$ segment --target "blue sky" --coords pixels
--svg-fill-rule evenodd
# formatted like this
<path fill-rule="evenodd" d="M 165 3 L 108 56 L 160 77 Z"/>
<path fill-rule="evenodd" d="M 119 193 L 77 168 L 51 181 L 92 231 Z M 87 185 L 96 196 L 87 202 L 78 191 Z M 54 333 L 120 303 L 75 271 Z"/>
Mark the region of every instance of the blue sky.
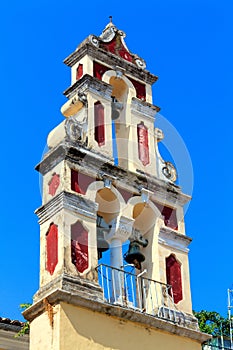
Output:
<path fill-rule="evenodd" d="M 39 228 L 34 211 L 41 203 L 38 174 L 33 167 L 40 161 L 49 131 L 64 119 L 59 110 L 65 99 L 62 93 L 70 84 L 70 71 L 62 62 L 88 34 L 99 35 L 108 22 L 108 16 L 112 14 L 114 24 L 127 33 L 126 42 L 130 50 L 146 60 L 148 69 L 160 77 L 153 87 L 154 103 L 161 107 L 161 114 L 171 122 L 181 136 L 191 156 L 194 176 L 193 198 L 185 218 L 187 234 L 194 239 L 190 247 L 190 263 L 193 309 L 215 310 L 226 316 L 227 309 L 227 288 L 233 287 L 232 264 L 232 229 L 231 225 L 233 188 L 232 181 L 232 138 L 233 128 L 232 115 L 233 73 L 232 68 L 233 56 L 232 39 L 233 33 L 232 22 L 233 4 L 231 0 L 220 1 L 190 0 L 134 2 L 96 1 L 83 2 L 67 0 L 31 2 L 23 0 L 19 2 L 0 3 L 1 54 L 0 59 L 1 133 L 0 144 L 2 149 L 0 178 L 1 190 L 0 215 L 1 224 L 0 267 L 0 316 L 21 319 L 19 303 L 30 302 L 32 295 L 38 290 L 39 274 Z"/>

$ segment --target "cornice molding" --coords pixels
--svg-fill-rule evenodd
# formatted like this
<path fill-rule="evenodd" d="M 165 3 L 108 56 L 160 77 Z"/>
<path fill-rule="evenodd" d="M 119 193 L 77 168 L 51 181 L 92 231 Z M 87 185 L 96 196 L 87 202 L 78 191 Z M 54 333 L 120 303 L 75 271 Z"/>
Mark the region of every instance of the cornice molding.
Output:
<path fill-rule="evenodd" d="M 121 188 L 123 188 L 125 184 L 127 189 L 131 188 L 133 193 L 140 195 L 140 190 L 142 187 L 155 193 L 151 196 L 151 200 L 156 202 L 158 196 L 159 201 L 163 200 L 175 207 L 178 205 L 182 206 L 188 202 L 191 198 L 187 195 L 182 193 L 181 188 L 175 184 L 166 182 L 139 170 L 135 173 L 114 165 L 112 159 L 108 158 L 92 149 L 85 148 L 77 143 L 75 144 L 69 141 L 64 141 L 55 148 L 50 150 L 45 156 L 43 160 L 35 168 L 43 175 L 50 171 L 60 162 L 64 160 L 77 164 L 81 169 L 85 168 L 85 173 L 89 173 L 96 177 L 102 172 L 108 175 L 116 177 L 115 183 L 118 183 Z"/>
<path fill-rule="evenodd" d="M 100 48 L 97 48 L 87 40 L 83 42 L 81 46 L 75 51 L 68 56 L 64 61 L 67 66 L 71 67 L 75 64 L 86 55 L 89 55 L 94 58 L 102 62 L 106 63 L 106 65 L 112 67 L 109 69 L 114 69 L 115 66 L 120 66 L 126 70 L 126 77 L 129 73 L 132 77 L 139 79 L 141 81 L 151 84 L 155 83 L 158 79 L 158 77 L 152 74 L 148 71 L 137 67 L 136 65 L 121 58 L 115 55 Z"/>
<path fill-rule="evenodd" d="M 63 93 L 67 98 L 72 98 L 77 92 L 80 94 L 85 94 L 88 92 L 86 91 L 92 92 L 103 97 L 108 100 L 111 101 L 111 96 L 113 87 L 109 84 L 105 83 L 105 82 L 87 74 L 85 74 L 82 78 L 75 82 L 73 85 L 66 89 Z"/>
<path fill-rule="evenodd" d="M 183 252 L 188 253 L 189 251 L 188 247 L 192 240 L 191 238 L 183 234 L 181 234 L 177 231 L 172 229 L 165 226 L 162 226 L 159 233 L 159 237 L 158 242 L 163 245 L 168 246 L 175 249 Z"/>
<path fill-rule="evenodd" d="M 61 288 L 62 289 L 53 289 L 46 297 L 47 302 L 53 305 L 62 302 L 68 303 L 72 305 L 88 309 L 96 312 L 101 313 L 127 321 L 134 322 L 141 325 L 155 329 L 184 337 L 187 337 L 201 343 L 211 338 L 211 336 L 201 332 L 197 328 L 197 320 L 191 315 L 183 313 L 183 317 L 185 321 L 185 325 L 174 324 L 173 322 L 156 317 L 148 314 L 144 314 L 136 310 L 132 310 L 128 308 L 116 305 L 110 304 L 100 300 L 98 296 L 91 293 L 86 297 L 82 296 L 80 292 L 76 294 L 72 291 L 65 290 Z M 43 300 L 39 300 L 29 308 L 23 312 L 24 317 L 31 322 L 39 315 L 45 312 L 45 306 Z"/>
<path fill-rule="evenodd" d="M 47 203 L 38 208 L 35 212 L 39 219 L 39 224 L 43 224 L 45 222 L 49 220 L 55 215 L 63 209 L 67 209 L 71 211 L 79 214 L 89 218 L 96 219 L 96 212 L 99 205 L 85 198 L 81 195 L 71 193 L 64 191 L 53 198 Z"/>
<path fill-rule="evenodd" d="M 160 111 L 160 108 L 147 102 L 145 102 L 137 98 L 132 98 L 131 108 L 133 112 L 139 115 L 147 118 L 150 120 L 154 121 L 155 115 L 156 113 Z"/>

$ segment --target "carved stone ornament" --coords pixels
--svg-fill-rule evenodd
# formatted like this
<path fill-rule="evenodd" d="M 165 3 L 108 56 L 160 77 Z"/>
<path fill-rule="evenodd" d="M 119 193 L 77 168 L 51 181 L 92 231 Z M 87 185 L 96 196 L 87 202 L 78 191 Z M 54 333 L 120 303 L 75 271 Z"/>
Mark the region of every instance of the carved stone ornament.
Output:
<path fill-rule="evenodd" d="M 111 26 L 107 26 L 100 36 L 100 37 L 102 41 L 107 43 L 108 42 L 112 41 L 113 37 L 114 38 L 117 31 L 119 32 L 115 26 L 113 25 L 109 25 Z M 121 35 L 120 32 L 119 34 Z"/>
<path fill-rule="evenodd" d="M 165 162 L 165 165 L 162 170 L 163 174 L 171 181 L 176 181 L 177 177 L 177 173 L 175 168 L 173 164 L 169 162 Z"/>
<path fill-rule="evenodd" d="M 158 128 L 155 128 L 154 131 L 154 135 L 156 139 L 157 142 L 159 142 L 163 140 L 164 138 L 164 134 L 162 130 Z"/>
<path fill-rule="evenodd" d="M 90 41 L 95 47 L 99 47 L 99 41 L 97 37 L 93 35 L 90 36 Z"/>
<path fill-rule="evenodd" d="M 86 113 L 82 121 L 78 121 L 75 117 L 75 116 L 70 117 L 66 120 L 65 125 L 66 134 L 68 138 L 69 139 L 74 142 L 77 142 L 86 143 L 87 137 L 87 116 Z"/>
<path fill-rule="evenodd" d="M 111 228 L 108 234 L 105 235 L 105 240 L 111 243 L 112 239 L 119 239 L 123 242 L 127 241 L 127 239 L 131 236 L 134 219 L 133 219 L 126 217 L 121 216 L 120 219 L 118 218 L 116 225 Z"/>
<path fill-rule="evenodd" d="M 144 60 L 140 58 L 136 58 L 135 61 L 136 64 L 139 68 L 144 69 L 146 68 L 146 64 Z"/>

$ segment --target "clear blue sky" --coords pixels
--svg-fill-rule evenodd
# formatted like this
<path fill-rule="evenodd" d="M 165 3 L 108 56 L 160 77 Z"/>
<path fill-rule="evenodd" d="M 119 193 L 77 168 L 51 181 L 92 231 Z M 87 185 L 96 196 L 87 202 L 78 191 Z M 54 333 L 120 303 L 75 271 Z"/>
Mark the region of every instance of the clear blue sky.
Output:
<path fill-rule="evenodd" d="M 0 142 L 2 151 L 0 179 L 1 189 L 0 216 L 1 222 L 0 267 L 0 316 L 21 319 L 19 303 L 30 302 L 32 295 L 38 290 L 39 274 L 39 227 L 34 211 L 41 203 L 38 174 L 33 167 L 40 161 L 48 132 L 64 119 L 59 111 L 66 98 L 61 93 L 70 85 L 70 70 L 62 63 L 63 59 L 75 49 L 78 44 L 90 34 L 99 35 L 108 22 L 108 16 L 112 14 L 114 23 L 127 34 L 126 42 L 130 50 L 146 60 L 148 69 L 160 77 L 153 89 L 155 104 L 161 107 L 161 114 L 174 125 L 186 144 L 192 160 L 194 176 L 193 200 L 186 215 L 187 234 L 194 239 L 190 247 L 190 262 L 193 309 L 215 310 L 226 316 L 227 308 L 227 288 L 233 286 L 232 263 L 232 238 L 233 230 L 231 226 L 233 189 L 232 172 L 233 96 L 233 61 L 232 28 L 233 0 L 177 0 L 120 2 L 103 0 L 89 1 L 16 1 L 0 4 L 1 54 L 0 58 L 1 134 Z"/>

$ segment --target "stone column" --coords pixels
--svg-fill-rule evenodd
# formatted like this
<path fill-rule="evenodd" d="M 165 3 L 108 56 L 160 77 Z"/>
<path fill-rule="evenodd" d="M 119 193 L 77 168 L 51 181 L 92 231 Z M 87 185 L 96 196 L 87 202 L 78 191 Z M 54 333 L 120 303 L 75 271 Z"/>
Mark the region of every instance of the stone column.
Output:
<path fill-rule="evenodd" d="M 122 245 L 130 236 L 132 232 L 132 228 L 134 221 L 133 219 L 121 216 L 115 227 L 112 228 L 109 233 L 105 235 L 105 238 L 108 242 L 110 246 L 110 261 L 112 269 L 112 298 L 114 302 L 122 304 L 124 295 L 124 277 L 123 264 Z"/>

